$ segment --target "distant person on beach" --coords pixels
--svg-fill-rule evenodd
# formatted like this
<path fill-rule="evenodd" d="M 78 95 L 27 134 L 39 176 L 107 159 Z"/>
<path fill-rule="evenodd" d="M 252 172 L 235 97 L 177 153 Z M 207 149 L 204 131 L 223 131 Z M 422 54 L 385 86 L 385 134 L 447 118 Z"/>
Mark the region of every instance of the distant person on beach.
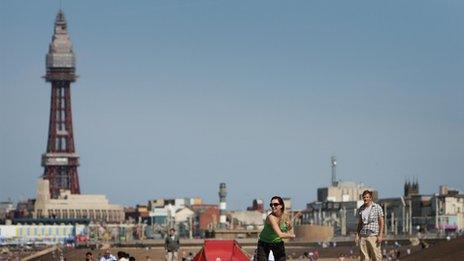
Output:
<path fill-rule="evenodd" d="M 100 259 L 100 261 L 115 261 L 117 260 L 116 257 L 111 254 L 110 249 L 106 249 L 103 256 Z"/>
<path fill-rule="evenodd" d="M 367 260 L 382 261 L 381 243 L 383 242 L 384 216 L 382 208 L 377 204 L 373 202 L 372 196 L 372 192 L 368 190 L 365 190 L 362 195 L 364 203 L 357 211 L 358 218 L 358 222 L 356 240 L 359 245 L 361 257 L 360 261 Z"/>
<path fill-rule="evenodd" d="M 264 227 L 259 236 L 258 244 L 257 249 L 257 261 L 268 261 L 270 251 L 272 251 L 274 259 L 277 261 L 285 261 L 286 257 L 285 248 L 283 239 L 288 238 L 295 238 L 294 234 L 289 232 L 292 228 L 292 221 L 286 219 L 284 214 L 285 208 L 284 202 L 282 198 L 278 196 L 275 196 L 271 198 L 270 206 L 272 211 L 267 217 L 265 221 Z"/>
<path fill-rule="evenodd" d="M 118 259 L 118 261 L 126 261 L 130 260 L 128 258 L 128 254 L 122 251 L 118 251 L 117 253 Z"/>
<path fill-rule="evenodd" d="M 180 245 L 179 238 L 176 234 L 176 230 L 172 227 L 169 231 L 169 235 L 166 236 L 165 240 L 166 260 L 169 261 L 177 261 L 178 256 L 178 252 Z"/>

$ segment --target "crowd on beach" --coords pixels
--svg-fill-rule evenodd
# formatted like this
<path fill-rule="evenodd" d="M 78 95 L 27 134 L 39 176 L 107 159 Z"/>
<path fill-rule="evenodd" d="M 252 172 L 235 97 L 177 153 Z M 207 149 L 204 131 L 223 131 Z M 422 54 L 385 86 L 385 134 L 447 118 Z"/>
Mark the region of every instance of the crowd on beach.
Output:
<path fill-rule="evenodd" d="M 177 261 L 178 257 L 178 253 L 180 246 L 180 241 L 175 229 L 171 228 L 168 234 L 165 239 L 165 257 L 167 261 Z M 110 248 L 107 248 L 102 256 L 97 258 L 100 261 L 134 261 L 137 259 L 128 253 L 123 251 L 117 251 L 117 257 L 111 254 Z M 184 252 L 182 256 L 182 261 L 189 261 L 193 260 L 193 253 L 189 253 L 186 257 Z M 85 261 L 93 261 L 94 259 L 92 252 L 87 252 Z M 145 261 L 150 261 L 152 260 L 150 256 L 146 256 Z"/>
<path fill-rule="evenodd" d="M 117 257 L 116 257 L 110 253 L 112 252 L 108 249 L 106 249 L 104 253 L 101 257 L 98 258 L 98 260 L 103 261 L 134 261 L 136 260 L 135 257 L 131 256 L 130 254 L 123 251 L 118 251 L 117 253 Z M 87 252 L 85 258 L 86 261 L 93 261 L 95 260 L 93 256 L 92 252 Z M 150 260 L 148 256 L 147 259 L 148 260 L 152 261 Z"/>
<path fill-rule="evenodd" d="M 112 254 L 110 249 L 106 249 L 103 253 L 96 257 L 90 251 L 85 254 L 85 260 L 88 261 L 133 261 L 137 260 L 134 256 L 127 252 L 123 251 L 118 251 L 116 255 L 116 256 Z M 193 261 L 194 257 L 194 256 L 193 252 L 189 252 L 188 254 L 184 251 L 182 254 L 181 261 Z M 167 260 L 177 261 L 177 257 L 175 260 L 173 257 L 169 257 L 167 250 L 166 253 L 166 260 Z M 146 261 L 152 261 L 152 258 L 148 255 L 147 254 L 143 260 Z"/>

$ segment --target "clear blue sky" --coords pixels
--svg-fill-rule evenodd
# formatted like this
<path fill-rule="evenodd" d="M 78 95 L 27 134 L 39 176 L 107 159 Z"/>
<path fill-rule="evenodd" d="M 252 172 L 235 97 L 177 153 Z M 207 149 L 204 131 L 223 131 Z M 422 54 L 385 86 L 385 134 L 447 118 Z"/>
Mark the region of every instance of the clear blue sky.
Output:
<path fill-rule="evenodd" d="M 219 182 L 227 182 L 229 209 L 244 209 L 255 198 L 267 199 L 275 194 L 291 197 L 298 209 L 316 198 L 316 189 L 330 182 L 330 155 L 336 155 L 339 162 L 338 173 L 339 179 L 363 182 L 378 189 L 381 197 L 401 196 L 404 180 L 418 177 L 422 193 L 434 193 L 442 183 L 464 191 L 464 74 L 464 1 L 232 1 L 64 1 L 63 6 L 77 59 L 77 72 L 81 77 L 72 87 L 76 147 L 81 159 L 79 171 L 81 189 L 84 193 L 106 194 L 112 202 L 122 204 L 145 203 L 148 199 L 162 197 L 200 196 L 208 203 L 218 202 Z M 39 162 L 46 145 L 49 115 L 50 87 L 41 77 L 45 72 L 45 57 L 52 34 L 55 16 L 59 8 L 59 1 L 6 1 L 0 1 L 0 177 L 0 200 L 34 197 L 36 180 L 44 172 Z"/>

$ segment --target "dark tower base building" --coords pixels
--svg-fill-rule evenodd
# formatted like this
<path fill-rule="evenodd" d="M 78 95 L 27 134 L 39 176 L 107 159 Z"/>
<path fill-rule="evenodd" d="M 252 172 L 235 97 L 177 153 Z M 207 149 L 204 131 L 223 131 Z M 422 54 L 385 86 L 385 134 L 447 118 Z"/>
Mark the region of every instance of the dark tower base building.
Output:
<path fill-rule="evenodd" d="M 51 83 L 51 100 L 48 139 L 46 152 L 42 156 L 42 165 L 44 168 L 43 178 L 49 180 L 50 188 L 50 194 L 52 198 L 58 198 L 61 189 L 70 190 L 72 194 L 80 194 L 79 182 L 77 168 L 79 165 L 79 157 L 75 152 L 74 140 L 72 122 L 71 95 L 70 84 L 76 80 L 75 69 L 75 57 L 70 39 L 67 30 L 67 25 L 62 9 L 57 13 L 54 29 L 54 33 L 49 47 L 49 51 L 46 57 L 46 74 L 44 77 L 46 81 Z"/>
<path fill-rule="evenodd" d="M 412 196 L 417 195 L 419 195 L 419 185 L 418 181 L 412 181 L 414 182 L 407 181 L 404 185 L 404 197 L 409 198 Z"/>

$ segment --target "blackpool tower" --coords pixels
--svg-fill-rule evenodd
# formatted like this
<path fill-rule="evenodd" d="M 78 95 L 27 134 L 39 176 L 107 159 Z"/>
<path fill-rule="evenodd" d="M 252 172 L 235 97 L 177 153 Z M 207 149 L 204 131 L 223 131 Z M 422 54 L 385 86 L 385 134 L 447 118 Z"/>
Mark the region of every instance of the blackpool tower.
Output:
<path fill-rule="evenodd" d="M 48 138 L 46 152 L 42 156 L 42 165 L 44 168 L 43 178 L 49 180 L 50 190 L 50 194 L 52 198 L 58 198 L 61 189 L 70 190 L 72 194 L 80 194 L 80 190 L 77 169 L 79 165 L 79 157 L 75 151 L 72 122 L 71 95 L 70 84 L 76 80 L 75 69 L 75 57 L 70 39 L 67 30 L 67 25 L 62 9 L 57 14 L 54 26 L 54 32 L 46 59 L 46 74 L 44 77 L 46 81 L 51 83 L 51 99 Z"/>

